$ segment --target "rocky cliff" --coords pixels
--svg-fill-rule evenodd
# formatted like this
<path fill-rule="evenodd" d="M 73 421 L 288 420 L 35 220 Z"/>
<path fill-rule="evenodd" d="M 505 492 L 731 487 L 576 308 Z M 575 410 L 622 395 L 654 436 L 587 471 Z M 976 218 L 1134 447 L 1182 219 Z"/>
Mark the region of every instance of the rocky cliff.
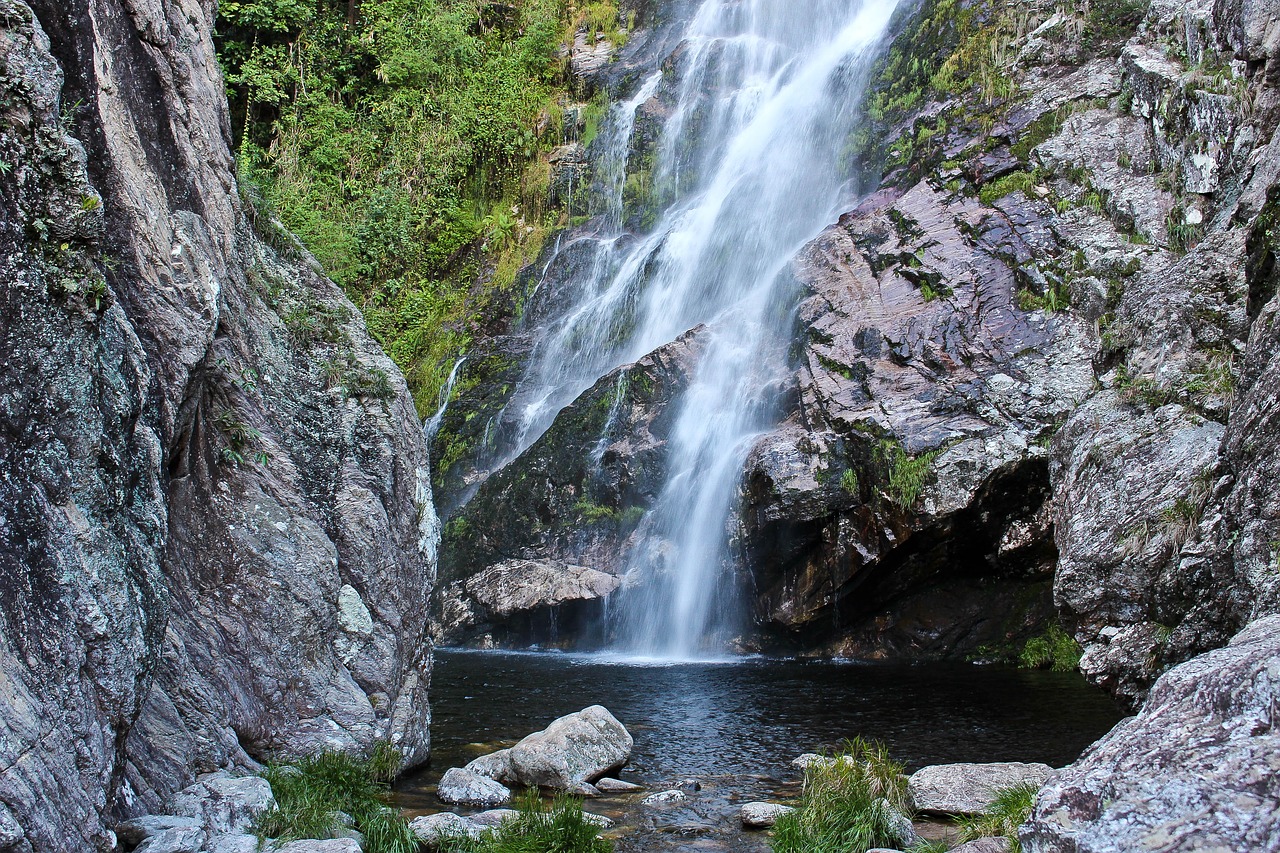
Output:
<path fill-rule="evenodd" d="M 235 179 L 224 91 L 211 40 L 213 4 L 189 0 L 117 3 L 110 0 L 1 0 L 0 13 L 0 549 L 0 848 L 7 850 L 112 850 L 115 819 L 161 807 L 199 772 L 327 746 L 359 750 L 387 738 L 414 764 L 426 758 L 430 651 L 425 632 L 435 536 L 426 447 L 401 375 L 371 341 L 358 314 L 294 241 L 242 199 Z"/>
<path fill-rule="evenodd" d="M 1277 9 L 1273 3 L 1107 0 L 1085 4 L 927 1 L 903 9 L 867 95 L 864 129 L 849 140 L 849 154 L 874 190 L 796 256 L 797 323 L 783 419 L 747 457 L 733 537 L 747 587 L 754 591 L 755 635 L 744 642 L 873 657 L 997 654 L 1058 621 L 1083 645 L 1085 675 L 1135 705 L 1161 670 L 1227 642 L 1247 622 L 1276 609 L 1276 502 L 1263 485 L 1272 474 L 1277 224 Z M 521 329 L 488 345 L 502 357 L 471 365 L 485 420 L 453 423 L 443 438 L 449 506 L 474 496 L 475 505 L 456 512 L 445 536 L 446 571 L 463 579 L 505 559 L 545 560 L 617 573 L 636 519 L 653 495 L 622 489 L 610 452 L 644 448 L 631 468 L 663 469 L 663 394 L 611 408 L 619 377 L 607 377 L 561 414 L 548 437 L 494 475 L 484 463 L 530 338 L 560 307 L 571 249 L 543 272 Z M 629 92 L 642 51 L 670 51 L 664 69 L 681 61 L 669 34 L 633 41 L 602 85 Z M 639 175 L 665 111 L 664 84 L 637 115 L 627 167 Z M 643 209 L 625 221 L 643 230 Z"/>

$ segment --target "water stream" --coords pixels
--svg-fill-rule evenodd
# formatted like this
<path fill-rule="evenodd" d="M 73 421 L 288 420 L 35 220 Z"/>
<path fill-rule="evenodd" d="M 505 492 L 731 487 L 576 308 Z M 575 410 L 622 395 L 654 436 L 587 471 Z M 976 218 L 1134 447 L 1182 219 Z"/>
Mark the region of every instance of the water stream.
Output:
<path fill-rule="evenodd" d="M 613 368 L 636 360 L 695 326 L 708 325 L 695 378 L 680 400 L 668 447 L 668 478 L 627 560 L 627 585 L 610 612 L 619 615 L 611 630 L 618 648 L 663 659 L 689 659 L 720 652 L 741 623 L 726 532 L 745 455 L 755 437 L 774 422 L 777 382 L 783 376 L 795 297 L 785 270 L 796 251 L 834 219 L 856 191 L 843 176 L 841 155 L 855 129 L 866 72 L 886 32 L 896 0 L 732 0 L 706 0 L 688 25 L 671 82 L 657 68 L 626 98 L 615 104 L 594 146 L 599 215 L 594 233 L 570 242 L 574 251 L 588 258 L 568 286 L 567 308 L 540 330 L 530 363 L 505 416 L 512 424 L 492 466 L 507 465 L 544 433 L 561 409 Z M 647 177 L 652 195 L 669 202 L 647 234 L 629 236 L 624 229 L 624 190 L 638 110 L 656 94 L 672 104 Z"/>

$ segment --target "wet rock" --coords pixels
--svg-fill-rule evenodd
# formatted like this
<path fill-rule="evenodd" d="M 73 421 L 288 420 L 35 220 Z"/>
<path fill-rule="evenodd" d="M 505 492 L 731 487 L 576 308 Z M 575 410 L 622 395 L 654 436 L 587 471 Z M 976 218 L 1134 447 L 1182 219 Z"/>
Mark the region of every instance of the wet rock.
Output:
<path fill-rule="evenodd" d="M 414 818 L 409 824 L 410 829 L 418 840 L 429 847 L 436 845 L 443 838 L 462 836 L 476 840 L 492 825 L 480 823 L 450 812 L 441 813 Z"/>
<path fill-rule="evenodd" d="M 671 789 L 648 795 L 641 800 L 641 804 L 647 806 L 658 806 L 684 802 L 687 798 L 684 792 L 676 789 Z"/>
<path fill-rule="evenodd" d="M 602 777 L 594 783 L 596 788 L 603 793 L 630 793 L 645 790 L 644 786 L 629 782 L 608 777 Z"/>
<path fill-rule="evenodd" d="M 615 826 L 615 821 L 607 816 L 584 811 L 583 816 L 584 822 L 601 829 L 607 829 Z"/>
<path fill-rule="evenodd" d="M 1007 762 L 1003 763 L 963 763 L 927 766 L 911 774 L 908 783 L 909 794 L 914 807 L 919 811 L 961 815 L 982 813 L 991 803 L 998 790 L 1025 783 L 1041 786 L 1053 771 L 1046 764 Z"/>
<path fill-rule="evenodd" d="M 1019 833 L 1024 849 L 1031 853 L 1069 849 L 1087 853 L 1119 853 L 1149 847 L 1154 838 L 1166 849 L 1211 849 L 1243 852 L 1270 849 L 1280 831 L 1280 743 L 1274 719 L 1280 698 L 1280 615 L 1256 620 L 1223 647 L 1175 667 L 1157 680 L 1138 715 L 1119 724 L 1072 765 L 1058 772 L 1039 794 L 1031 817 Z"/>
<path fill-rule="evenodd" d="M 594 781 L 609 772 L 621 768 L 630 757 L 633 739 L 622 724 L 602 706 L 596 705 L 555 720 L 545 730 L 527 736 L 510 749 L 510 761 L 514 776 L 521 784 L 561 790 L 571 789 L 580 783 Z"/>
<path fill-rule="evenodd" d="M 505 804 L 511 800 L 511 791 L 501 783 L 462 768 L 451 768 L 442 777 L 437 789 L 437 797 L 444 803 L 482 807 L 490 807 Z"/>
<path fill-rule="evenodd" d="M 596 79 L 612 60 L 614 52 L 614 45 L 606 39 L 582 29 L 575 34 L 570 54 L 570 70 L 580 92 L 587 94 Z"/>
<path fill-rule="evenodd" d="M 780 817 L 795 811 L 794 807 L 779 804 L 763 802 L 751 802 L 743 805 L 740 811 L 739 817 L 743 827 L 756 829 L 772 827 Z"/>
<path fill-rule="evenodd" d="M 211 834 L 224 833 L 241 833 L 248 829 L 256 818 L 273 807 L 276 803 L 268 780 L 255 776 L 236 777 L 226 773 L 216 773 L 201 778 L 198 782 L 184 789 L 173 798 L 173 810 L 178 814 L 198 819 Z"/>

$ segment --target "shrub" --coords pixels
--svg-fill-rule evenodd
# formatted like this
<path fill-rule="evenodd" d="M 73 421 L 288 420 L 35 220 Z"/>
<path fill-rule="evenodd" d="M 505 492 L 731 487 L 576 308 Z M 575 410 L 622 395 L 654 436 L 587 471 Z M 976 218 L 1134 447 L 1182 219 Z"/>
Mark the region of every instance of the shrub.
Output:
<path fill-rule="evenodd" d="M 529 789 L 518 798 L 516 805 L 518 813 L 478 839 L 459 837 L 443 839 L 440 845 L 441 853 L 612 853 L 613 843 L 598 836 L 598 827 L 586 820 L 579 799 L 560 794 L 549 804 L 541 800 L 537 789 Z"/>
<path fill-rule="evenodd" d="M 1027 782 L 998 790 L 992 804 L 980 815 L 961 818 L 959 822 L 962 843 L 979 838 L 1001 836 L 1009 840 L 1011 853 L 1020 853 L 1021 848 L 1017 833 L 1018 827 L 1027 820 L 1033 807 L 1039 787 L 1033 783 Z"/>
<path fill-rule="evenodd" d="M 877 742 L 855 738 L 830 762 L 815 762 L 806 768 L 803 792 L 797 810 L 781 818 L 776 825 L 771 845 L 775 853 L 861 853 L 875 847 L 895 847 L 901 842 L 894 828 L 894 815 L 883 806 L 885 801 L 902 815 L 910 811 L 903 766 L 889 759 L 886 747 Z"/>
<path fill-rule="evenodd" d="M 388 805 L 390 797 L 389 781 L 399 769 L 402 757 L 390 744 L 379 744 L 367 759 L 333 751 L 325 751 L 304 758 L 293 764 L 270 764 L 263 774 L 271 786 L 277 804 L 257 819 L 253 829 L 258 836 L 288 840 L 306 838 L 333 838 L 347 826 L 343 816 L 349 817 L 354 828 L 363 834 L 365 853 L 416 853 L 419 845 L 399 811 Z"/>
<path fill-rule="evenodd" d="M 1050 668 L 1056 671 L 1072 671 L 1078 666 L 1081 654 L 1081 649 L 1074 639 L 1061 628 L 1055 625 L 1049 628 L 1044 635 L 1028 640 L 1019 656 L 1020 665 L 1027 668 Z"/>

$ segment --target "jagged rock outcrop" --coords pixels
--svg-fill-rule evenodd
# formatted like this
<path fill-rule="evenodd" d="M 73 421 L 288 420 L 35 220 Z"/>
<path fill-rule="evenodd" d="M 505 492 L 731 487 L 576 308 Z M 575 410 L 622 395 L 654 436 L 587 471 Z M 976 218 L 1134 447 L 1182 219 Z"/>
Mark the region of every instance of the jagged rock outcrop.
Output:
<path fill-rule="evenodd" d="M 1085 752 L 1079 761 L 1055 775 L 1041 792 L 1029 821 L 1018 832 L 1028 853 L 1070 850 L 1080 853 L 1108 853 L 1112 851 L 1217 849 L 1227 851 L 1273 851 L 1280 836 L 1280 747 L 1275 718 L 1280 699 L 1280 615 L 1254 621 L 1224 648 L 1207 653 L 1169 671 L 1156 682 L 1140 714 L 1124 721 Z"/>
<path fill-rule="evenodd" d="M 353 307 L 279 227 L 254 218 L 237 194 L 224 90 L 211 39 L 213 8 L 192 0 L 160 0 L 137 4 L 0 0 L 0 499 L 0 667 L 8 687 L 0 696 L 0 813 L 17 825 L 16 851 L 112 850 L 115 818 L 165 809 L 167 799 L 202 772 L 326 746 L 360 749 L 387 737 L 414 763 L 426 757 L 430 647 L 424 634 L 435 549 L 426 448 L 400 373 L 372 342 Z"/>

